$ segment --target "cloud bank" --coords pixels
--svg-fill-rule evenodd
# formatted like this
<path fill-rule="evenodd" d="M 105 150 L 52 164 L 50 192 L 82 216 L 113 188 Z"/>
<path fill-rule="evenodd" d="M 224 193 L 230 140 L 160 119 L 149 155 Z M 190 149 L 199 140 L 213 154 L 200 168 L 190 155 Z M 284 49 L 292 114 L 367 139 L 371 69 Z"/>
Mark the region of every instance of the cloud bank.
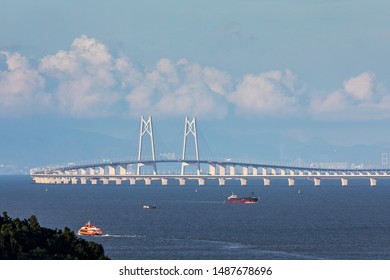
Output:
<path fill-rule="evenodd" d="M 242 77 L 234 78 L 227 73 L 213 67 L 203 66 L 185 59 L 174 61 L 168 58 L 162 58 L 149 68 L 142 69 L 135 67 L 131 60 L 124 55 L 113 55 L 107 46 L 95 39 L 84 35 L 75 39 L 68 50 L 61 50 L 54 54 L 45 56 L 39 60 L 36 66 L 32 66 L 28 59 L 19 53 L 0 52 L 0 118 L 42 114 L 53 114 L 75 118 L 92 118 L 110 116 L 138 116 L 142 114 L 149 114 L 166 116 L 185 115 L 193 115 L 211 118 L 225 118 L 229 113 L 254 117 L 301 118 L 336 120 L 390 119 L 390 97 L 389 92 L 382 83 L 377 81 L 373 72 L 364 72 L 345 80 L 343 84 L 332 92 L 310 91 L 306 89 L 291 70 L 277 70 L 261 73 L 248 73 Z"/>
<path fill-rule="evenodd" d="M 339 119 L 344 120 L 377 120 L 390 118 L 390 96 L 388 91 L 382 83 L 376 81 L 374 73 L 368 72 L 364 72 L 356 76 L 352 77 L 345 81 L 342 87 L 328 94 L 313 97 L 310 104 L 310 110 L 313 118 L 335 120 Z"/>
<path fill-rule="evenodd" d="M 228 95 L 228 100 L 235 106 L 237 111 L 247 114 L 253 114 L 279 116 L 293 115 L 302 109 L 299 103 L 299 94 L 295 88 L 296 78 L 290 70 L 286 70 L 284 73 L 280 71 L 274 71 L 263 73 L 257 75 L 249 74 L 245 75 L 237 84 L 235 87 L 235 91 Z"/>

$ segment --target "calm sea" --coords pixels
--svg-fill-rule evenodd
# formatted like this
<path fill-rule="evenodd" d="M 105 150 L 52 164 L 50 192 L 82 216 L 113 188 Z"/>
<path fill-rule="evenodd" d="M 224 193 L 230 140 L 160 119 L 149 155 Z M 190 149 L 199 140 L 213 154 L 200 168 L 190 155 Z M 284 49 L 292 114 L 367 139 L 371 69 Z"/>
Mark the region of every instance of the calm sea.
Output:
<path fill-rule="evenodd" d="M 311 181 L 296 181 L 296 187 L 288 187 L 285 181 L 272 181 L 270 187 L 258 186 L 254 181 L 244 188 L 236 184 L 221 187 L 211 182 L 206 186 L 200 187 L 193 185 L 183 187 L 173 184 L 165 187 L 158 185 L 147 186 L 83 185 L 36 185 L 32 183 L 29 176 L 0 176 L 0 212 L 7 211 L 11 217 L 27 218 L 35 214 L 42 226 L 61 229 L 68 227 L 75 231 L 89 220 L 103 231 L 105 235 L 98 237 L 85 237 L 103 245 L 108 256 L 113 259 L 308 259 L 390 259 L 390 181 L 378 181 L 378 187 L 369 187 L 369 181 L 355 181 L 348 187 L 342 188 L 339 181 L 324 181 L 320 187 L 314 187 Z M 259 204 L 241 205 L 229 205 L 222 202 L 233 192 L 241 196 L 249 195 L 252 191 L 261 197 Z M 150 210 L 142 209 L 144 204 L 156 204 L 158 209 Z"/>

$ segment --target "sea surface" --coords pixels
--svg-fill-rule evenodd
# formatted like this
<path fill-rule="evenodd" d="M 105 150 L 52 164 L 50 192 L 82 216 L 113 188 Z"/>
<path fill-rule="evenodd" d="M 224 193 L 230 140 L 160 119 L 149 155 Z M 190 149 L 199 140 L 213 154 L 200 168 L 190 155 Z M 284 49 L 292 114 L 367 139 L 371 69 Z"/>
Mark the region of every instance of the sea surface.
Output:
<path fill-rule="evenodd" d="M 112 259 L 165 259 L 169 260 L 184 259 L 196 260 L 201 259 L 275 259 L 279 260 L 330 259 L 390 259 L 390 181 L 378 181 L 378 186 L 370 188 L 368 180 L 352 181 L 348 187 L 341 187 L 339 181 L 322 181 L 320 187 L 314 187 L 312 181 L 297 179 L 295 187 L 288 187 L 286 182 L 282 180 L 271 181 L 271 187 L 265 187 L 254 181 L 244 188 L 230 181 L 225 187 L 212 182 L 200 187 L 194 184 L 187 186 L 179 186 L 173 182 L 169 186 L 154 185 L 150 186 L 82 185 L 47 185 L 33 184 L 29 176 L 0 176 L 0 212 L 7 211 L 11 217 L 27 218 L 36 214 L 41 226 L 61 229 L 68 227 L 75 232 L 88 221 L 102 229 L 104 235 L 96 237 L 82 237 L 102 244 L 107 255 Z M 261 198 L 258 204 L 235 205 L 222 203 L 233 192 L 241 197 L 254 192 Z M 158 208 L 151 210 L 143 209 L 144 204 L 155 204 Z"/>

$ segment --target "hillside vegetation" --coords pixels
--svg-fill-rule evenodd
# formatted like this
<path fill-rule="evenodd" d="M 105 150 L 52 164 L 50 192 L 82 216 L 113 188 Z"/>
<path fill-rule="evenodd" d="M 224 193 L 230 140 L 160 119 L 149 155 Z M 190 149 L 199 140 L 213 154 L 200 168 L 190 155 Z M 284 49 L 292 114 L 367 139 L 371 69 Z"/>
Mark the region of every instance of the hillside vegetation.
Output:
<path fill-rule="evenodd" d="M 104 253 L 102 245 L 76 237 L 75 233 L 66 227 L 62 230 L 45 228 L 40 226 L 36 216 L 32 215 L 30 218 L 22 220 L 18 218 L 13 219 L 8 216 L 7 212 L 3 212 L 3 215 L 0 215 L 0 259 L 7 259 L 11 260 L 20 259 L 28 260 L 26 259 L 45 260 L 51 259 L 64 260 L 88 260 L 109 259 Z"/>

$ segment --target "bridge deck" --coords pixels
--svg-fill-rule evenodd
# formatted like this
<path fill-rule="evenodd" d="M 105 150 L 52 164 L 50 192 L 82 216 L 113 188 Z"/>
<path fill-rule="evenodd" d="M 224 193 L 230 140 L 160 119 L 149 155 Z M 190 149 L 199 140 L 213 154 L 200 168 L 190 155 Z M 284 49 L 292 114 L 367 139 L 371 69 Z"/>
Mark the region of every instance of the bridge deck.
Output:
<path fill-rule="evenodd" d="M 138 180 L 144 180 L 147 185 L 153 180 L 161 180 L 162 184 L 166 184 L 168 179 L 176 179 L 180 181 L 180 184 L 185 184 L 185 180 L 198 180 L 200 185 L 204 184 L 205 180 L 215 179 L 219 180 L 219 185 L 224 185 L 226 180 L 240 180 L 242 185 L 246 185 L 248 179 L 254 179 L 263 180 L 265 185 L 269 185 L 271 179 L 287 179 L 290 185 L 294 185 L 296 179 L 312 179 L 316 185 L 320 185 L 321 179 L 340 179 L 343 185 L 347 185 L 349 179 L 370 179 L 370 186 L 376 186 L 376 179 L 390 179 L 390 170 L 381 168 L 377 169 L 373 168 L 359 169 L 354 168 L 344 169 L 320 168 L 315 167 L 282 165 L 228 161 L 198 160 L 165 159 L 161 160 L 133 160 L 110 162 L 98 162 L 86 164 L 72 164 L 64 166 L 49 167 L 31 170 L 31 175 L 34 182 L 41 183 L 62 184 L 77 183 L 79 179 L 82 184 L 90 183 L 96 184 L 98 179 L 106 184 L 110 181 L 115 181 L 118 185 L 124 181 L 129 180 L 130 184 L 134 184 Z M 158 172 L 157 166 L 163 164 L 175 164 L 181 166 L 181 171 L 167 172 Z M 206 166 L 205 169 L 198 170 L 191 172 L 186 172 L 184 167 L 197 166 Z M 149 172 L 142 172 L 141 167 L 150 166 Z"/>

